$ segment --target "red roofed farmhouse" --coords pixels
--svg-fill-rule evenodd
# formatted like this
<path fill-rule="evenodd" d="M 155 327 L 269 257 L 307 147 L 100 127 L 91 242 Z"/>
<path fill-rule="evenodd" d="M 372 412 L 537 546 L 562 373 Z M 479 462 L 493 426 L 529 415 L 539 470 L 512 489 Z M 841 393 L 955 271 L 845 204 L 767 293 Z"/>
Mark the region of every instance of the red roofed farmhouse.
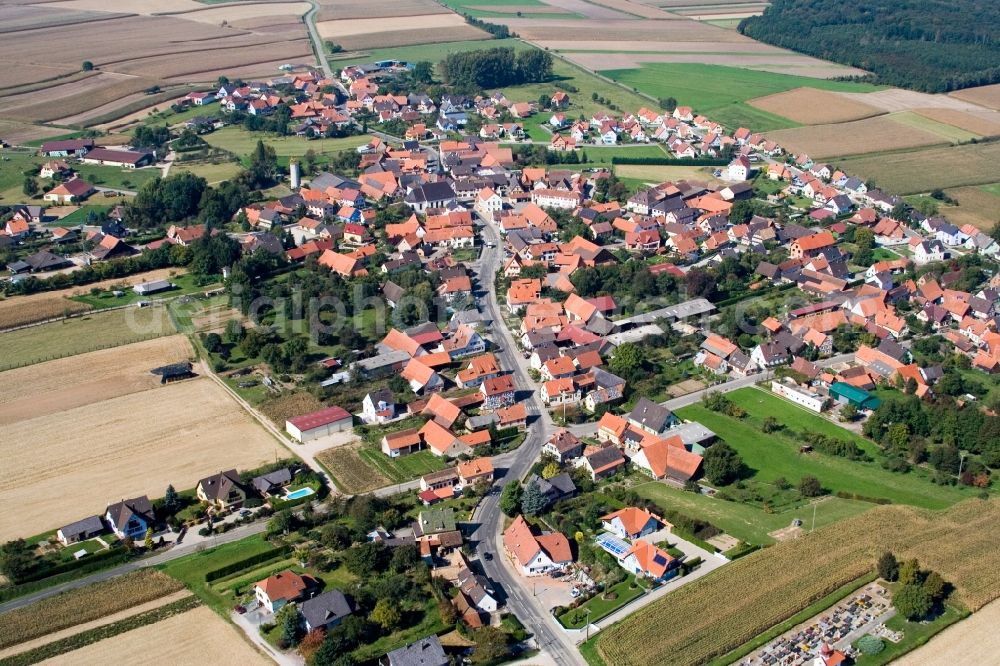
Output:
<path fill-rule="evenodd" d="M 353 425 L 353 416 L 339 406 L 332 406 L 312 413 L 295 417 L 286 421 L 286 431 L 300 442 L 307 442 L 333 433 L 351 429 Z"/>

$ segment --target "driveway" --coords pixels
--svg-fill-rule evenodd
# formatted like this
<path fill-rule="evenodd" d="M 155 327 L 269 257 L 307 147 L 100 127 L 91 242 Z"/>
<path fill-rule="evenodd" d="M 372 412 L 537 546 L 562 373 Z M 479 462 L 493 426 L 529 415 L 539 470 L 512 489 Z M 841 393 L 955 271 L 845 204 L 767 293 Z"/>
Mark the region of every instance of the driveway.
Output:
<path fill-rule="evenodd" d="M 231 618 L 235 625 L 245 633 L 251 642 L 272 659 L 280 666 L 303 666 L 306 662 L 296 652 L 281 652 L 266 642 L 259 632 L 258 627 L 263 619 L 257 615 L 258 611 L 249 611 L 245 614 L 231 613 Z M 267 614 L 267 618 L 274 619 L 271 615 Z"/>

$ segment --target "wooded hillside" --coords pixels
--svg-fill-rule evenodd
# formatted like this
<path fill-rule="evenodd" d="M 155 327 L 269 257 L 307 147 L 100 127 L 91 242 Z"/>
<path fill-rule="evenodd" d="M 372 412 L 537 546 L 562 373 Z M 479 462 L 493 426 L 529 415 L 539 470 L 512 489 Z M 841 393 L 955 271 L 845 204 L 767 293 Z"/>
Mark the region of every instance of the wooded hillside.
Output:
<path fill-rule="evenodd" d="M 744 19 L 739 26 L 740 32 L 755 39 L 872 72 L 878 82 L 928 92 L 942 92 L 1000 82 L 1000 4 L 993 0 L 847 0 L 832 3 L 825 0 L 775 0 L 763 15 Z"/>

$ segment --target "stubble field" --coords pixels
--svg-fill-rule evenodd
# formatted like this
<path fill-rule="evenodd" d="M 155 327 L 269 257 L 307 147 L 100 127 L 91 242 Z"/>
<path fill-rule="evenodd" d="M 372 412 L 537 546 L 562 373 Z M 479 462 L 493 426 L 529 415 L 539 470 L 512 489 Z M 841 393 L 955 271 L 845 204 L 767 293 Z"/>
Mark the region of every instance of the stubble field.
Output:
<path fill-rule="evenodd" d="M 749 104 L 759 109 L 779 115 L 804 125 L 814 125 L 849 122 L 879 115 L 884 112 L 879 109 L 855 100 L 849 99 L 835 93 L 805 87 L 750 100 Z"/>
<path fill-rule="evenodd" d="M 273 666 L 273 661 L 258 652 L 246 642 L 236 627 L 226 622 L 206 607 L 202 606 L 168 618 L 159 622 L 132 630 L 42 662 L 46 666 L 76 666 L 80 664 L 103 664 L 120 662 L 122 655 L 149 655 L 162 652 L 172 666 L 204 666 L 207 662 L 217 666 Z"/>
<path fill-rule="evenodd" d="M 226 392 L 209 378 L 197 378 L 124 395 L 47 415 L 6 423 L 0 453 L 5 462 L 0 474 L 0 502 L 6 508 L 0 517 L 0 540 L 28 536 L 102 511 L 108 503 L 143 494 L 159 497 L 169 483 L 180 489 L 193 487 L 199 479 L 222 469 L 255 467 L 274 459 L 279 444 L 233 403 Z"/>
<path fill-rule="evenodd" d="M 65 410 L 101 402 L 133 393 L 155 389 L 160 386 L 160 378 L 149 371 L 154 367 L 191 359 L 194 353 L 187 336 L 173 335 L 144 342 L 87 353 L 7 371 L 0 375 L 0 426 L 48 415 L 55 415 Z"/>
<path fill-rule="evenodd" d="M 914 109 L 915 113 L 935 121 L 956 127 L 968 132 L 981 136 L 993 136 L 1000 135 L 1000 113 L 989 111 L 965 111 L 937 108 L 929 109 Z"/>
<path fill-rule="evenodd" d="M 370 18 L 342 19 L 317 22 L 316 26 L 322 38 L 336 42 L 346 49 L 363 49 L 375 46 L 384 47 L 481 39 L 488 38 L 488 33 L 468 25 L 461 16 L 451 13 L 436 13 L 432 14 Z"/>
<path fill-rule="evenodd" d="M 910 194 L 928 192 L 936 188 L 949 188 L 994 183 L 997 179 L 996 165 L 1000 159 L 1000 143 L 993 142 L 955 146 L 947 146 L 875 155 L 867 155 L 838 160 L 837 166 L 847 172 L 862 178 L 874 180 L 879 186 L 887 191 L 899 194 Z"/>
<path fill-rule="evenodd" d="M 320 0 L 320 9 L 317 15 L 317 21 L 328 21 L 341 19 L 413 16 L 432 14 L 446 14 L 448 10 L 432 0 L 395 0 L 390 3 L 373 3 L 368 0 Z"/>
<path fill-rule="evenodd" d="M 767 132 L 767 137 L 774 140 L 791 153 L 805 153 L 814 158 L 826 158 L 873 153 L 902 149 L 938 145 L 949 141 L 943 135 L 901 123 L 888 116 L 879 116 L 851 122 L 786 129 Z"/>
<path fill-rule="evenodd" d="M 997 110 L 1000 110 L 1000 84 L 971 88 L 951 93 L 949 96 L 965 101 Z"/>
<path fill-rule="evenodd" d="M 641 666 L 657 664 L 702 664 L 727 653 L 842 586 L 872 571 L 879 554 L 888 548 L 901 558 L 918 558 L 922 565 L 938 572 L 956 587 L 957 599 L 974 611 L 1000 596 L 1000 579 L 993 574 L 1000 565 L 1000 549 L 995 548 L 995 526 L 1000 517 L 1000 500 L 969 500 L 940 513 L 900 506 L 884 506 L 734 561 L 712 575 L 691 583 L 667 595 L 599 634 L 596 647 L 608 666 Z M 673 628 L 664 636 L 660 630 L 664 625 Z M 650 634 L 659 636 L 657 641 L 649 641 Z"/>

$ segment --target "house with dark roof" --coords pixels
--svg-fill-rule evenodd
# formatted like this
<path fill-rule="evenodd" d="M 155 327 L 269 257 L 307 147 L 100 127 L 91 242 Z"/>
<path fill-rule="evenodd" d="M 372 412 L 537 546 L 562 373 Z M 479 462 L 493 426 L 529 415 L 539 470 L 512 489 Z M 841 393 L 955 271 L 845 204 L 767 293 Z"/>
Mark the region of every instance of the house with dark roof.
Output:
<path fill-rule="evenodd" d="M 626 460 L 621 451 L 616 446 L 607 446 L 603 448 L 596 448 L 585 450 L 584 455 L 575 462 L 576 466 L 585 468 L 594 481 L 611 476 L 624 469 Z"/>
<path fill-rule="evenodd" d="M 235 469 L 230 469 L 202 479 L 198 483 L 196 487 L 196 495 L 201 501 L 206 502 L 218 510 L 224 510 L 240 507 L 246 499 L 247 493 L 241 482 L 239 475 Z"/>
<path fill-rule="evenodd" d="M 379 660 L 379 666 L 450 666 L 451 662 L 445 654 L 437 635 L 432 635 L 390 652 Z"/>
<path fill-rule="evenodd" d="M 542 453 L 551 455 L 561 463 L 579 457 L 583 451 L 583 442 L 567 429 L 560 429 L 549 438 L 542 448 Z"/>
<path fill-rule="evenodd" d="M 84 541 L 99 535 L 105 532 L 106 528 L 100 517 L 95 515 L 76 521 L 58 529 L 56 533 L 57 538 L 62 544 L 67 545 Z"/>
<path fill-rule="evenodd" d="M 258 476 L 252 479 L 251 485 L 261 496 L 265 497 L 281 493 L 283 488 L 287 486 L 291 481 L 293 477 L 293 473 L 291 469 L 286 467 L 269 473 Z"/>
<path fill-rule="evenodd" d="M 125 499 L 107 507 L 104 517 L 112 531 L 120 538 L 130 537 L 134 539 L 144 538 L 147 529 L 154 526 L 154 515 L 152 506 L 147 496 L 143 495 L 132 499 Z"/>
<path fill-rule="evenodd" d="M 350 615 L 353 611 L 351 604 L 342 592 L 334 589 L 323 593 L 302 602 L 299 607 L 307 632 L 317 629 L 328 630 L 340 624 L 343 619 Z"/>
<path fill-rule="evenodd" d="M 663 433 L 670 427 L 679 423 L 679 419 L 667 408 L 642 397 L 637 403 L 631 412 L 627 415 L 627 420 L 632 424 L 652 434 L 658 435 Z"/>

